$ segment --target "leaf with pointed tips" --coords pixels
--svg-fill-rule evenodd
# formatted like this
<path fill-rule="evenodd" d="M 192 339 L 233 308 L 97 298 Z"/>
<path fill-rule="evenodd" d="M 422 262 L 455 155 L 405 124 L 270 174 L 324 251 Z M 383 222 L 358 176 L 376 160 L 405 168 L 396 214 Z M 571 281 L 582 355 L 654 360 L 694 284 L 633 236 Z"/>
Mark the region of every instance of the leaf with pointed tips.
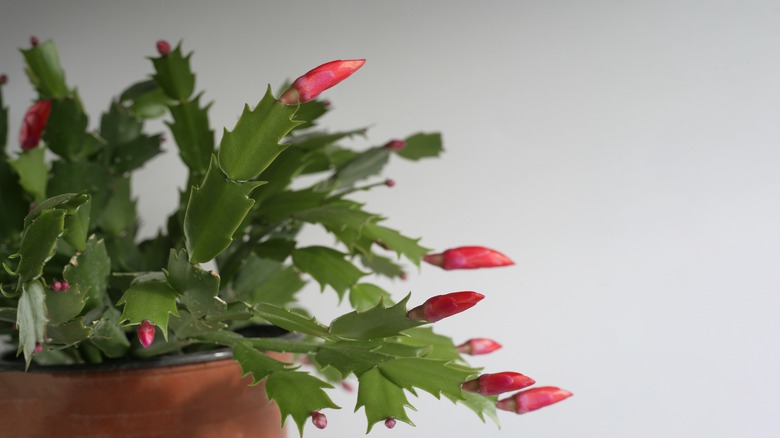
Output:
<path fill-rule="evenodd" d="M 167 341 L 167 331 L 169 315 L 179 316 L 176 304 L 177 293 L 164 281 L 147 281 L 137 283 L 130 287 L 117 302 L 117 305 L 125 305 L 119 322 L 127 322 L 132 325 L 139 324 L 145 320 L 147 320 L 160 328 Z"/>
<path fill-rule="evenodd" d="M 465 391 L 461 394 L 463 398 L 461 399 L 454 398 L 447 396 L 453 402 L 462 404 L 471 410 L 484 422 L 486 421 L 486 417 L 490 419 L 500 428 L 500 423 L 496 407 L 497 396 L 484 396 L 476 393 L 466 392 Z"/>
<path fill-rule="evenodd" d="M 237 344 L 233 349 L 233 357 L 240 365 L 242 372 L 241 378 L 251 374 L 252 376 L 252 385 L 257 385 L 270 374 L 279 371 L 285 371 L 287 364 L 272 358 L 266 354 L 253 348 L 251 343 L 243 341 Z"/>
<path fill-rule="evenodd" d="M 316 355 L 316 360 L 320 365 L 332 367 L 340 372 L 343 378 L 352 373 L 359 377 L 379 364 L 394 358 L 394 357 L 383 353 L 377 352 L 379 345 L 373 343 L 362 341 L 352 341 L 345 340 L 337 342 L 324 344 L 320 347 Z"/>
<path fill-rule="evenodd" d="M 216 273 L 208 272 L 188 262 L 186 252 L 182 250 L 178 252 L 171 250 L 167 268 L 165 272 L 168 282 L 180 295 L 181 303 L 197 318 L 202 316 L 221 313 L 226 309 L 226 304 L 218 298 L 220 279 Z"/>
<path fill-rule="evenodd" d="M 67 95 L 69 91 L 65 81 L 64 72 L 60 64 L 59 58 L 55 44 L 50 39 L 29 49 L 22 49 L 21 51 L 25 59 L 26 67 L 26 72 L 31 82 L 43 98 L 61 98 Z"/>
<path fill-rule="evenodd" d="M 292 254 L 294 265 L 302 271 L 311 275 L 320 285 L 323 291 L 327 284 L 334 289 L 342 299 L 346 291 L 355 284 L 359 279 L 367 274 L 361 271 L 350 262 L 346 260 L 344 254 L 331 248 L 318 246 L 295 249 Z"/>
<path fill-rule="evenodd" d="M 22 289 L 22 293 L 19 299 L 17 314 L 17 324 L 19 332 L 19 344 L 18 353 L 23 352 L 26 364 L 29 366 L 37 344 L 44 343 L 46 336 L 46 327 L 48 320 L 46 313 L 45 293 L 41 281 L 32 281 L 23 284 Z"/>
<path fill-rule="evenodd" d="M 260 303 L 255 306 L 253 310 L 254 314 L 288 331 L 308 334 L 319 337 L 328 337 L 328 332 L 327 328 L 318 323 L 313 318 L 307 317 L 289 309 L 274 305 L 265 303 Z"/>
<path fill-rule="evenodd" d="M 151 58 L 156 72 L 153 76 L 154 80 L 159 84 L 168 97 L 185 102 L 193 92 L 195 85 L 195 76 L 192 72 L 190 65 L 190 61 L 191 53 L 183 57 L 180 44 L 167 55 L 154 58 Z"/>
<path fill-rule="evenodd" d="M 406 138 L 406 146 L 402 149 L 394 152 L 403 158 L 416 161 L 424 158 L 437 157 L 443 152 L 441 136 L 439 133 L 419 133 Z"/>
<path fill-rule="evenodd" d="M 376 285 L 367 283 L 361 283 L 353 286 L 350 290 L 349 300 L 352 307 L 358 311 L 362 312 L 367 310 L 373 308 L 383 302 L 392 303 L 391 295 L 388 292 Z"/>
<path fill-rule="evenodd" d="M 89 338 L 92 332 L 91 328 L 85 326 L 81 320 L 76 320 L 65 323 L 56 325 L 52 324 L 48 325 L 46 333 L 47 335 L 47 343 L 54 344 L 61 346 L 71 346 L 79 343 Z"/>
<path fill-rule="evenodd" d="M 423 256 L 432 251 L 428 248 L 423 247 L 418 244 L 420 239 L 413 239 L 405 236 L 395 230 L 376 224 L 367 224 L 364 230 L 364 236 L 373 240 L 381 242 L 390 249 L 404 256 L 415 264 L 419 266 Z"/>
<path fill-rule="evenodd" d="M 46 190 L 48 179 L 48 168 L 44 160 L 45 148 L 40 147 L 24 152 L 16 159 L 8 162 L 19 177 L 19 183 L 28 194 L 33 197 L 34 202 L 42 202 L 46 197 Z"/>
<path fill-rule="evenodd" d="M 248 195 L 262 182 L 247 182 L 241 183 L 229 180 L 220 169 L 213 155 L 211 165 L 201 186 L 192 190 L 184 218 L 184 231 L 186 247 L 192 264 L 210 261 L 226 249 L 233 240 L 233 236 L 255 202 Z"/>
<path fill-rule="evenodd" d="M 19 252 L 20 260 L 16 272 L 19 277 L 19 285 L 41 277 L 44 265 L 54 254 L 56 241 L 64 233 L 64 228 L 66 211 L 61 209 L 48 209 L 43 212 L 25 228 Z"/>
<path fill-rule="evenodd" d="M 209 166 L 210 158 L 214 151 L 214 131 L 210 129 L 208 117 L 209 104 L 202 108 L 199 103 L 201 95 L 197 95 L 193 100 L 174 104 L 169 107 L 174 122 L 166 123 L 171 131 L 178 146 L 180 155 L 183 161 L 191 171 L 197 174 L 205 174 Z"/>
<path fill-rule="evenodd" d="M 268 376 L 266 383 L 266 390 L 269 400 L 275 401 L 281 412 L 284 424 L 287 416 L 291 416 L 298 427 L 300 433 L 303 434 L 303 426 L 313 412 L 328 408 L 339 409 L 322 388 L 333 388 L 333 386 L 305 372 L 295 371 L 284 371 L 282 372 L 275 372 Z"/>
<path fill-rule="evenodd" d="M 79 101 L 73 95 L 62 99 L 53 100 L 50 114 L 43 137 L 49 149 L 53 152 L 71 161 L 77 160 L 85 157 L 84 152 L 84 145 L 86 141 L 86 131 L 88 123 L 88 119 Z"/>
<path fill-rule="evenodd" d="M 390 151 L 382 147 L 374 147 L 361 153 L 351 160 L 339 167 L 334 175 L 326 181 L 319 187 L 323 190 L 333 190 L 347 187 L 351 187 L 358 181 L 362 180 L 380 173 L 387 163 L 389 159 Z"/>
<path fill-rule="evenodd" d="M 412 320 L 406 316 L 407 311 L 406 305 L 411 295 L 407 295 L 402 301 L 390 307 L 385 307 L 381 301 L 373 308 L 364 312 L 354 311 L 338 317 L 331 323 L 330 332 L 334 335 L 344 338 L 364 340 L 397 336 L 401 331 L 422 325 L 423 322 Z"/>
<path fill-rule="evenodd" d="M 106 247 L 102 239 L 97 239 L 94 235 L 87 240 L 86 249 L 74 259 L 64 268 L 63 275 L 64 279 L 73 287 L 86 296 L 88 309 L 92 309 L 103 303 L 105 296 L 110 270 L 110 260 L 107 254 Z"/>
<path fill-rule="evenodd" d="M 414 426 L 414 424 L 406 414 L 406 407 L 414 409 L 407 399 L 403 389 L 385 377 L 379 369 L 375 368 L 359 376 L 359 384 L 357 402 L 355 411 L 364 406 L 368 424 L 366 433 L 370 432 L 375 424 L 388 418 L 393 418 Z"/>
<path fill-rule="evenodd" d="M 382 374 L 399 386 L 414 393 L 414 388 L 419 388 L 438 398 L 443 393 L 452 398 L 462 399 L 461 384 L 479 372 L 475 369 L 458 366 L 445 361 L 423 358 L 399 358 L 379 364 Z"/>
<path fill-rule="evenodd" d="M 296 105 L 285 105 L 275 99 L 269 86 L 265 95 L 253 111 L 246 105 L 240 118 L 231 132 L 225 129 L 219 148 L 219 164 L 228 177 L 236 181 L 243 181 L 253 179 L 266 169 L 270 164 L 287 146 L 279 143 L 291 130 L 303 122 L 292 119 L 296 111 Z"/>

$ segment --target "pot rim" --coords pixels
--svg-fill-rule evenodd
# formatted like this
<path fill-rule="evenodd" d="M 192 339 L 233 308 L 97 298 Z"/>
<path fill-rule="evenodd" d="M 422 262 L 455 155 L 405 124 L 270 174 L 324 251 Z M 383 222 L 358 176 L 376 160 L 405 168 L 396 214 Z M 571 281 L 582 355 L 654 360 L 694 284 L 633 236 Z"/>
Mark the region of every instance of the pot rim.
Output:
<path fill-rule="evenodd" d="M 24 361 L 14 360 L 9 361 L 4 358 L 15 351 L 11 350 L 0 350 L 0 373 L 7 372 L 27 372 L 60 373 L 94 371 L 115 371 L 170 367 L 227 360 L 233 358 L 232 349 L 224 347 L 211 350 L 158 356 L 147 358 L 130 358 L 108 359 L 102 363 L 87 363 L 67 365 L 39 365 L 32 362 L 26 370 Z M 270 324 L 251 327 L 253 337 L 287 337 L 296 335 Z"/>

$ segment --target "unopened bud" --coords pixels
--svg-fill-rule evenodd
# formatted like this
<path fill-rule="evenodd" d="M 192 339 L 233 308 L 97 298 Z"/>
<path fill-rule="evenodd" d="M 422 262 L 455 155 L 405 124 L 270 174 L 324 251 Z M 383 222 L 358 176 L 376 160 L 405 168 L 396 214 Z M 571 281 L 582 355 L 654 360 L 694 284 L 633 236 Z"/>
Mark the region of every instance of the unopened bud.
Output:
<path fill-rule="evenodd" d="M 365 59 L 355 59 L 353 60 L 338 60 L 329 62 L 321 65 L 313 69 L 296 79 L 287 91 L 284 92 L 279 98 L 280 102 L 287 105 L 291 105 L 308 102 L 314 99 L 321 93 L 327 89 L 332 87 L 348 77 L 365 64 Z"/>
<path fill-rule="evenodd" d="M 49 118 L 52 105 L 50 100 L 41 100 L 31 105 L 25 113 L 19 133 L 19 140 L 22 150 L 26 151 L 37 147 L 39 143 Z"/>
<path fill-rule="evenodd" d="M 167 41 L 163 40 L 159 40 L 156 42 L 156 46 L 158 53 L 162 56 L 166 56 L 170 54 L 171 49 L 170 45 Z"/>
<path fill-rule="evenodd" d="M 54 280 L 52 284 L 52 290 L 59 292 L 62 291 L 67 291 L 70 287 L 69 283 L 65 281 Z"/>
<path fill-rule="evenodd" d="M 432 297 L 423 304 L 407 312 L 407 317 L 413 320 L 429 322 L 435 322 L 464 311 L 470 308 L 484 298 L 484 295 L 471 291 L 461 291 Z"/>
<path fill-rule="evenodd" d="M 396 185 L 396 181 L 392 179 L 388 179 L 385 181 L 385 185 L 389 187 L 394 187 Z"/>
<path fill-rule="evenodd" d="M 317 429 L 322 429 L 326 428 L 328 423 L 327 418 L 325 415 L 320 412 L 316 411 L 315 411 L 311 413 L 312 422 Z"/>
<path fill-rule="evenodd" d="M 0 85 L 3 85 L 7 83 L 8 81 L 8 76 L 5 74 L 0 74 Z"/>
<path fill-rule="evenodd" d="M 463 354 L 476 355 L 487 354 L 499 349 L 503 346 L 495 341 L 485 338 L 475 338 L 467 341 L 457 347 L 459 352 Z"/>
<path fill-rule="evenodd" d="M 499 409 L 513 412 L 520 414 L 536 410 L 563 400 L 574 395 L 570 392 L 556 387 L 538 387 L 519 392 L 503 400 L 499 400 L 495 406 Z"/>
<path fill-rule="evenodd" d="M 383 148 L 390 150 L 394 150 L 395 151 L 403 149 L 406 147 L 406 141 L 402 140 L 395 139 L 390 141 L 383 146 Z"/>
<path fill-rule="evenodd" d="M 39 42 L 38 38 L 35 36 L 31 36 L 30 39 L 30 43 L 32 47 L 34 47 L 38 46 Z"/>
<path fill-rule="evenodd" d="M 501 373 L 484 374 L 475 379 L 466 382 L 462 384 L 463 391 L 478 393 L 485 396 L 497 395 L 502 393 L 519 390 L 533 385 L 536 382 L 531 378 L 516 372 L 499 372 Z"/>
<path fill-rule="evenodd" d="M 447 250 L 438 254 L 429 254 L 424 256 L 424 260 L 428 263 L 442 268 L 446 270 L 459 269 L 472 269 L 513 265 L 515 263 L 504 255 L 497 251 L 487 248 L 479 246 L 465 246 Z"/>
<path fill-rule="evenodd" d="M 155 335 L 155 328 L 148 320 L 144 320 L 139 326 L 136 331 L 137 331 L 138 340 L 144 348 L 147 348 L 153 343 Z"/>
<path fill-rule="evenodd" d="M 390 417 L 389 417 L 385 420 L 384 424 L 388 429 L 392 429 L 394 428 L 396 424 L 396 420 L 394 418 Z"/>
<path fill-rule="evenodd" d="M 34 349 L 35 353 L 41 353 L 43 350 L 43 348 L 41 344 L 36 344 Z"/>

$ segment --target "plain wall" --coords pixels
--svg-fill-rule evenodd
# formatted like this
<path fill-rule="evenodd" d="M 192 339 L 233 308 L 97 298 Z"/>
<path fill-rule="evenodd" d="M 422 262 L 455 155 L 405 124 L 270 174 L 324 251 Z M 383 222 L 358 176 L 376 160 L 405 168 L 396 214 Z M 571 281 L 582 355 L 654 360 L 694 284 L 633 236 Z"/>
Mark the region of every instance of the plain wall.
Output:
<path fill-rule="evenodd" d="M 27 47 L 30 34 L 57 42 L 69 85 L 78 87 L 94 128 L 111 98 L 129 84 L 150 75 L 156 39 L 183 40 L 185 51 L 195 50 L 192 62 L 205 101 L 212 101 L 212 127 L 233 126 L 244 103 L 256 104 L 264 91 L 331 59 L 367 57 L 363 70 L 325 95 L 337 109 L 323 121 L 332 130 L 371 126 L 365 147 L 420 131 L 442 131 L 447 151 L 441 159 L 413 164 L 394 159 L 385 175 L 398 181 L 396 187 L 366 196 L 369 210 L 390 216 L 387 225 L 424 238 L 422 243 L 438 250 L 469 243 L 495 247 L 517 260 L 514 268 L 450 273 L 430 267 L 411 269 L 408 281 L 386 284 L 399 298 L 411 290 L 415 303 L 437 293 L 473 289 L 489 297 L 472 311 L 436 325 L 458 342 L 479 335 L 500 340 L 505 349 L 471 362 L 490 371 L 516 370 L 576 394 L 559 405 L 519 417 L 502 412 L 502 430 L 483 424 L 468 410 L 426 395 L 410 399 L 419 410 L 410 414 L 417 428 L 400 423 L 391 432 L 378 425 L 372 436 L 434 437 L 780 437 L 780 279 L 780 3 L 773 1 L 347 1 L 330 2 L 68 1 L 3 0 L 0 10 L 0 69 L 11 78 L 3 90 L 10 111 L 12 148 L 23 111 L 35 96 L 25 77 L 18 47 Z M 147 235 L 152 235 L 172 209 L 185 174 L 175 151 L 150 163 L 133 181 Z M 353 414 L 354 394 L 338 392 L 335 399 L 344 409 L 327 413 L 331 424 L 322 432 L 307 426 L 308 437 L 363 436 L 366 422 L 361 412 Z M 322 321 L 335 316 L 335 293 L 305 292 Z"/>

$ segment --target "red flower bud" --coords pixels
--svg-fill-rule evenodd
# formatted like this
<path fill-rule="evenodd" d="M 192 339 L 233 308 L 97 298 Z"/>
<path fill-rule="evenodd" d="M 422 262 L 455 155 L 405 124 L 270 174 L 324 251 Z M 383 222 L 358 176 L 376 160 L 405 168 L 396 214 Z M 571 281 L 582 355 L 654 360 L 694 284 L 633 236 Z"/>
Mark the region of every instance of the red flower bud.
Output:
<path fill-rule="evenodd" d="M 30 39 L 30 43 L 32 47 L 36 47 L 39 43 L 39 41 L 37 37 L 35 36 L 31 36 Z"/>
<path fill-rule="evenodd" d="M 390 150 L 395 150 L 395 151 L 403 149 L 406 147 L 406 141 L 402 140 L 395 139 L 390 141 L 383 146 L 383 148 Z"/>
<path fill-rule="evenodd" d="M 505 266 L 514 264 L 514 262 L 504 255 L 494 250 L 479 246 L 465 246 L 446 250 L 442 253 L 425 255 L 424 260 L 433 265 L 438 266 L 446 270 L 459 269 L 470 269 Z"/>
<path fill-rule="evenodd" d="M 407 317 L 413 320 L 431 322 L 435 322 L 445 318 L 464 311 L 472 307 L 478 302 L 484 298 L 484 295 L 471 291 L 461 291 L 432 297 L 423 304 L 407 312 Z"/>
<path fill-rule="evenodd" d="M 388 179 L 385 181 L 385 185 L 389 187 L 394 187 L 396 184 L 395 180 L 391 179 Z"/>
<path fill-rule="evenodd" d="M 52 290 L 59 292 L 60 291 L 66 291 L 68 290 L 70 286 L 69 285 L 66 281 L 62 281 L 54 280 L 52 284 Z"/>
<path fill-rule="evenodd" d="M 287 91 L 284 92 L 279 99 L 280 102 L 289 105 L 308 102 L 316 98 L 319 94 L 327 89 L 332 87 L 348 77 L 357 70 L 365 63 L 365 59 L 357 59 L 355 60 L 340 60 L 332 61 L 317 67 L 296 79 Z"/>
<path fill-rule="evenodd" d="M 43 350 L 43 348 L 41 344 L 36 344 L 34 349 L 35 353 L 41 353 Z"/>
<path fill-rule="evenodd" d="M 163 40 L 159 40 L 156 42 L 156 46 L 158 53 L 162 56 L 166 56 L 170 54 L 171 49 L 170 45 L 167 41 Z"/>
<path fill-rule="evenodd" d="M 475 355 L 487 354 L 501 348 L 503 346 L 495 341 L 485 338 L 475 338 L 467 341 L 457 347 L 459 352 L 464 354 Z"/>
<path fill-rule="evenodd" d="M 501 372 L 492 374 L 484 374 L 475 379 L 466 382 L 462 384 L 462 390 L 481 394 L 487 396 L 500 394 L 506 392 L 519 390 L 533 385 L 536 382 L 531 378 L 516 372 Z"/>
<path fill-rule="evenodd" d="M 1 74 L 0 77 L 0 85 L 3 85 L 7 83 L 8 81 L 8 76 L 5 74 Z"/>
<path fill-rule="evenodd" d="M 385 425 L 388 429 L 392 429 L 394 428 L 396 424 L 396 420 L 394 418 L 390 417 L 388 417 L 385 421 L 384 423 Z"/>
<path fill-rule="evenodd" d="M 317 427 L 318 429 L 322 429 L 326 428 L 328 423 L 327 418 L 324 414 L 323 414 L 319 412 L 315 411 L 311 413 L 312 422 L 316 428 Z"/>
<path fill-rule="evenodd" d="M 35 103 L 29 107 L 23 119 L 19 135 L 19 141 L 23 150 L 29 150 L 35 148 L 39 142 L 51 112 L 51 101 L 47 100 L 43 100 Z"/>
<path fill-rule="evenodd" d="M 144 348 L 147 348 L 153 343 L 155 335 L 155 328 L 148 320 L 144 320 L 139 326 L 136 331 L 137 331 L 138 340 Z"/>
<path fill-rule="evenodd" d="M 498 409 L 506 410 L 520 414 L 536 410 L 549 405 L 556 403 L 573 395 L 571 392 L 555 387 L 542 387 L 534 388 L 517 393 L 508 398 L 498 401 L 496 405 Z"/>

